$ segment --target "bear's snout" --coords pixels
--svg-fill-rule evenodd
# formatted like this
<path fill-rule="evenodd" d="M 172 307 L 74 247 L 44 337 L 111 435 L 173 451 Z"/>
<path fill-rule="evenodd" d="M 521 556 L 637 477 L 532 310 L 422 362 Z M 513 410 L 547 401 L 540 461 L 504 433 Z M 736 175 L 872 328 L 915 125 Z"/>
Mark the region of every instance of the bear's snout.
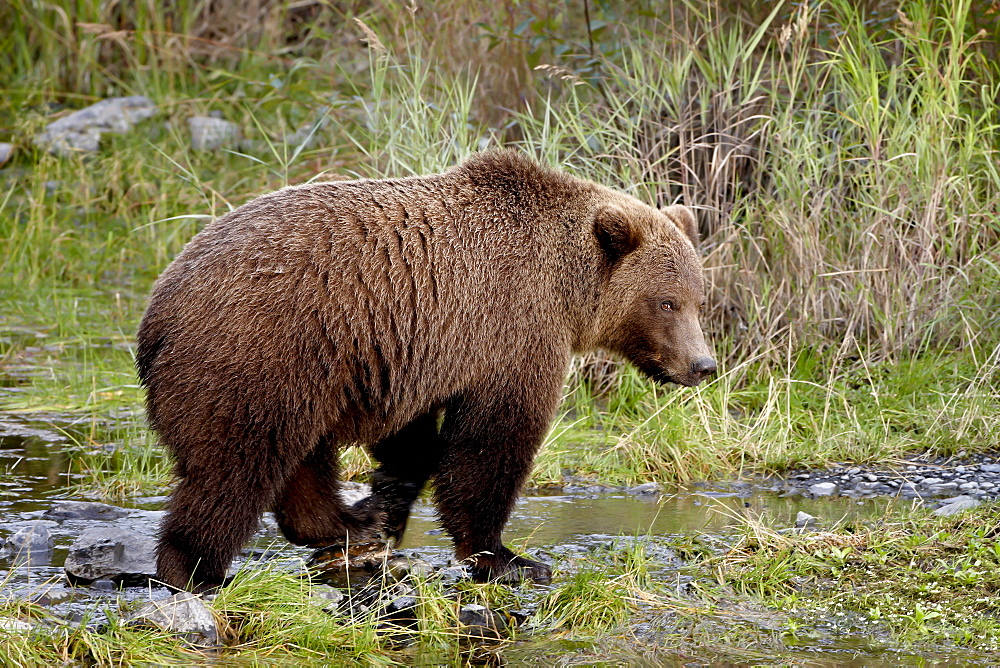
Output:
<path fill-rule="evenodd" d="M 710 357 L 703 357 L 691 363 L 690 372 L 696 383 L 715 373 L 717 369 L 716 361 Z"/>

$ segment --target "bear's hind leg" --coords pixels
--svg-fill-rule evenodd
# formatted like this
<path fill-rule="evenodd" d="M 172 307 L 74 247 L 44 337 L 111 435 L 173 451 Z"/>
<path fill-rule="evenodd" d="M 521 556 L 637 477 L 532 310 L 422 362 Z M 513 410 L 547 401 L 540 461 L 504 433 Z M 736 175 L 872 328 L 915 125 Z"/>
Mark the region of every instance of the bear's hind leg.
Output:
<path fill-rule="evenodd" d="M 419 496 L 428 479 L 436 473 L 439 465 L 442 449 L 438 432 L 438 410 L 432 410 L 414 420 L 397 433 L 380 441 L 371 448 L 371 453 L 381 464 L 372 474 L 372 495 L 356 503 L 354 507 L 359 512 L 379 512 L 383 514 L 382 539 L 397 546 L 402 539 L 412 505 Z"/>
<path fill-rule="evenodd" d="M 187 476 L 181 480 L 171 495 L 167 514 L 161 528 L 157 552 L 157 578 L 175 589 L 189 589 L 197 594 L 223 585 L 228 568 L 240 547 L 248 541 L 258 527 L 260 515 L 267 504 L 266 498 L 260 498 L 258 486 L 230 480 L 223 484 L 209 476 L 200 476 L 188 466 Z"/>
<path fill-rule="evenodd" d="M 274 509 L 275 517 L 282 532 L 291 543 L 312 547 L 322 547 L 349 542 L 353 544 L 369 542 L 377 538 L 383 515 L 375 509 L 355 509 L 347 507 L 340 496 L 338 452 L 329 439 L 323 438 L 318 445 L 294 470 L 286 481 L 283 492 L 278 496 Z"/>

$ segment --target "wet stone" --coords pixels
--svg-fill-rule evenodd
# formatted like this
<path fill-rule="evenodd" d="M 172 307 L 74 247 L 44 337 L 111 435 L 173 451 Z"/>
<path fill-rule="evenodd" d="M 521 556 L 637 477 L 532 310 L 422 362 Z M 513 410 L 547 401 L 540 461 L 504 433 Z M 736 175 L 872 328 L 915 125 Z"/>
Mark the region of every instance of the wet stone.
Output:
<path fill-rule="evenodd" d="M 802 511 L 799 511 L 796 517 L 795 527 L 799 528 L 815 527 L 818 518 Z"/>
<path fill-rule="evenodd" d="M 29 601 L 38 605 L 48 607 L 70 601 L 79 598 L 78 591 L 61 585 L 51 581 L 36 585 L 16 586 L 0 589 L 0 605 L 9 604 L 21 601 Z"/>
<path fill-rule="evenodd" d="M 447 585 L 471 578 L 471 571 L 465 564 L 456 564 L 441 569 L 437 571 L 437 576 L 443 584 Z"/>
<path fill-rule="evenodd" d="M 109 593 L 115 591 L 119 588 L 114 581 L 109 579 L 100 579 L 91 583 L 91 588 L 96 591 Z"/>
<path fill-rule="evenodd" d="M 415 611 L 418 601 L 414 588 L 404 583 L 395 583 L 388 586 L 383 582 L 376 579 L 363 586 L 353 589 L 350 598 L 344 598 L 339 607 L 339 611 L 355 618 L 375 611 L 378 617 L 387 622 L 395 623 L 415 620 Z"/>
<path fill-rule="evenodd" d="M 417 606 L 418 600 L 415 596 L 409 595 L 404 595 L 392 599 L 385 608 L 383 615 L 397 617 L 403 613 L 412 613 Z"/>
<path fill-rule="evenodd" d="M 809 492 L 815 496 L 827 496 L 835 494 L 838 492 L 838 487 L 835 483 L 829 482 L 819 483 L 811 485 L 808 489 Z"/>
<path fill-rule="evenodd" d="M 333 613 L 344 599 L 344 594 L 337 588 L 327 585 L 320 584 L 314 585 L 311 591 L 311 597 L 319 601 L 323 607 L 323 610 L 329 613 Z"/>
<path fill-rule="evenodd" d="M 574 494 L 602 494 L 616 491 L 615 489 L 604 485 L 596 484 L 591 485 L 567 485 L 563 488 L 565 493 Z"/>
<path fill-rule="evenodd" d="M 132 531 L 111 527 L 86 530 L 71 546 L 65 562 L 67 577 L 75 584 L 86 584 L 101 579 L 109 579 L 125 585 L 142 585 L 155 576 L 155 540 Z"/>
<path fill-rule="evenodd" d="M 8 558 L 17 563 L 26 563 L 30 565 L 46 565 L 52 560 L 53 538 L 46 522 L 40 521 L 21 527 L 7 538 L 0 552 L 0 557 Z"/>
<path fill-rule="evenodd" d="M 980 471 L 986 473 L 1000 473 L 1000 464 L 982 464 L 978 467 Z"/>
<path fill-rule="evenodd" d="M 31 631 L 34 627 L 31 623 L 23 620 L 12 618 L 0 618 L 0 631 L 11 632 L 26 632 Z"/>
<path fill-rule="evenodd" d="M 662 491 L 662 486 L 656 482 L 650 482 L 630 488 L 626 490 L 628 494 L 637 495 L 648 495 L 657 494 Z"/>
<path fill-rule="evenodd" d="M 69 501 L 60 501 L 43 514 L 43 518 L 59 521 L 70 519 L 91 520 L 114 520 L 127 516 L 128 512 L 124 509 L 106 504 L 97 502 Z"/>
<path fill-rule="evenodd" d="M 946 482 L 931 486 L 930 489 L 933 494 L 944 494 L 951 493 L 957 490 L 959 486 L 957 482 Z"/>
<path fill-rule="evenodd" d="M 194 645 L 215 647 L 219 645 L 219 632 L 213 615 L 201 598 L 188 592 L 182 592 L 163 600 L 150 602 L 139 609 L 130 618 L 130 622 L 137 625 L 152 626 L 177 634 Z"/>
<path fill-rule="evenodd" d="M 429 577 L 434 571 L 434 567 L 428 562 L 424 560 L 411 558 L 403 555 L 397 555 L 387 560 L 383 568 L 386 573 L 391 577 L 397 580 L 401 580 L 408 576 L 423 578 Z"/>
<path fill-rule="evenodd" d="M 466 635 L 478 638 L 496 639 L 500 638 L 502 633 L 508 629 L 508 622 L 504 617 L 485 606 L 477 604 L 468 604 L 461 608 L 459 614 L 459 621 Z"/>
<path fill-rule="evenodd" d="M 964 497 L 957 497 L 950 500 L 932 513 L 937 516 L 950 516 L 979 506 L 981 502 L 975 499 Z"/>

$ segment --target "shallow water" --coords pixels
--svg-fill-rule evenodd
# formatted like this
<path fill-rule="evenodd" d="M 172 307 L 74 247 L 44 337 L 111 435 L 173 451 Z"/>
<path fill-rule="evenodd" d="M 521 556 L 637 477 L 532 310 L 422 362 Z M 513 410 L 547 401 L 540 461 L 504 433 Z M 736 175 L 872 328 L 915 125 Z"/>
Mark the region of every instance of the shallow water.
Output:
<path fill-rule="evenodd" d="M 519 500 L 505 534 L 505 541 L 525 546 L 547 559 L 611 544 L 623 536 L 656 537 L 687 535 L 725 536 L 741 514 L 768 515 L 776 526 L 793 526 L 800 510 L 816 516 L 827 526 L 842 520 L 880 516 L 910 504 L 887 498 L 868 499 L 781 497 L 781 481 L 761 481 L 698 485 L 670 490 L 663 494 L 630 494 L 624 491 L 582 486 L 558 493 L 530 490 Z M 39 519 L 58 500 L 75 499 L 70 492 L 77 475 L 70 473 L 70 450 L 78 440 L 68 437 L 82 427 L 66 416 L 48 415 L 41 421 L 28 421 L 20 416 L 0 414 L 0 468 L 5 472 L 0 484 L 0 540 L 26 523 Z M 113 523 L 152 537 L 162 516 L 163 497 L 147 497 L 120 504 L 129 514 L 118 520 L 68 520 L 48 525 L 55 541 L 51 559 L 41 564 L 16 566 L 0 559 L 0 596 L 38 596 L 56 615 L 76 621 L 89 614 L 88 623 L 101 620 L 94 610 L 119 598 L 132 599 L 167 596 L 166 590 L 69 587 L 62 566 L 69 546 L 84 529 Z M 503 651 L 510 662 L 611 662 L 636 664 L 681 665 L 692 658 L 657 642 L 657 637 L 668 633 L 669 623 L 659 630 L 655 621 L 643 623 L 643 631 L 610 648 L 538 639 L 519 642 Z M 859 632 L 790 641 L 777 661 L 823 665 L 936 665 L 925 656 L 901 652 Z M 424 498 L 415 505 L 402 550 L 439 563 L 449 557 L 452 543 L 437 523 L 432 504 Z M 266 516 L 257 535 L 240 557 L 304 561 L 312 551 L 289 545 L 280 535 L 272 519 Z M 669 548 L 651 552 L 667 577 L 681 565 Z M 948 665 L 975 664 L 975 656 L 949 654 Z M 709 661 L 723 665 L 735 660 L 729 649 Z"/>

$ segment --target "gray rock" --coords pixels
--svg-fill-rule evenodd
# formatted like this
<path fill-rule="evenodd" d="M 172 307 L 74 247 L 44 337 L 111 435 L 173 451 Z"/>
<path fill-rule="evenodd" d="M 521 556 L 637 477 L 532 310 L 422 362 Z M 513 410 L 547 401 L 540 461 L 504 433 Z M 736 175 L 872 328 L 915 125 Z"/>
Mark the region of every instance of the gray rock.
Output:
<path fill-rule="evenodd" d="M 857 467 L 853 467 L 849 469 L 848 468 L 847 474 L 851 476 L 857 475 L 861 472 L 861 468 Z"/>
<path fill-rule="evenodd" d="M 36 135 L 33 141 L 35 145 L 54 154 L 64 156 L 73 153 L 98 151 L 101 135 L 106 132 L 123 133 L 130 131 L 135 123 L 153 116 L 156 112 L 156 106 L 149 98 L 142 96 L 132 96 L 106 99 L 82 109 L 49 124 L 44 131 Z"/>
<path fill-rule="evenodd" d="M 499 638 L 502 632 L 507 629 L 507 622 L 502 615 L 496 613 L 485 606 L 477 604 L 466 604 L 459 610 L 459 621 L 463 628 L 463 632 L 470 636 L 485 638 Z"/>
<path fill-rule="evenodd" d="M 422 559 L 412 558 L 402 555 L 397 555 L 387 560 L 382 570 L 395 580 L 401 580 L 407 576 L 412 575 L 416 577 L 423 578 L 429 577 L 434 571 L 434 567 L 428 562 Z"/>
<path fill-rule="evenodd" d="M 945 494 L 953 492 L 957 490 L 959 486 L 957 482 L 944 482 L 942 483 L 930 486 L 930 491 L 934 494 Z"/>
<path fill-rule="evenodd" d="M 968 482 L 962 483 L 959 487 L 960 490 L 965 491 L 974 490 L 979 488 L 979 483 L 974 481 L 970 481 Z"/>
<path fill-rule="evenodd" d="M 460 581 L 470 579 L 471 575 L 470 569 L 465 564 L 454 564 L 437 571 L 437 576 L 442 584 L 447 585 L 452 585 Z"/>
<path fill-rule="evenodd" d="M 662 486 L 657 482 L 651 482 L 632 487 L 626 490 L 627 493 L 633 495 L 648 495 L 657 494 L 662 491 Z"/>
<path fill-rule="evenodd" d="M 109 593 L 118 590 L 119 588 L 116 582 L 110 579 L 100 579 L 91 583 L 91 587 L 94 591 Z"/>
<path fill-rule="evenodd" d="M 979 471 L 987 473 L 1000 473 L 1000 464 L 982 464 L 979 467 Z"/>
<path fill-rule="evenodd" d="M 214 616 L 200 597 L 188 592 L 181 592 L 166 599 L 145 604 L 129 618 L 130 623 L 137 625 L 152 626 L 177 634 L 192 644 L 202 646 L 219 646 L 219 633 Z"/>
<path fill-rule="evenodd" d="M 60 501 L 44 513 L 43 517 L 53 520 L 61 521 L 69 519 L 98 520 L 113 520 L 125 517 L 128 513 L 125 509 L 98 502 L 68 501 Z"/>
<path fill-rule="evenodd" d="M 920 480 L 920 484 L 928 488 L 940 484 L 944 482 L 942 478 L 928 477 Z"/>
<path fill-rule="evenodd" d="M 155 576 L 155 541 L 134 531 L 110 527 L 103 527 L 87 530 L 71 544 L 65 563 L 65 570 L 70 581 L 76 583 L 88 583 L 101 579 L 109 579 L 126 584 L 143 584 Z"/>
<path fill-rule="evenodd" d="M 827 496 L 836 494 L 838 491 L 838 486 L 830 481 L 825 483 L 819 483 L 811 485 L 808 489 L 809 492 L 815 496 Z"/>
<path fill-rule="evenodd" d="M 858 492 L 863 493 L 870 493 L 875 492 L 880 485 L 881 484 L 877 482 L 861 481 L 856 484 L 855 488 Z"/>
<path fill-rule="evenodd" d="M 52 606 L 61 604 L 73 600 L 79 596 L 78 592 L 71 588 L 56 585 L 53 583 L 40 587 L 36 587 L 29 593 L 29 597 L 32 602 L 42 606 Z"/>
<path fill-rule="evenodd" d="M 37 521 L 22 527 L 12 534 L 8 536 L 0 553 L 0 556 L 10 558 L 16 563 L 25 563 L 31 565 L 46 565 L 52 560 L 53 539 L 49 529 L 44 521 Z"/>
<path fill-rule="evenodd" d="M 414 596 L 410 595 L 404 595 L 392 599 L 384 609 L 383 614 L 388 615 L 398 615 L 402 613 L 413 611 L 416 607 L 418 603 L 418 599 Z"/>
<path fill-rule="evenodd" d="M 236 146 L 240 143 L 241 135 L 239 126 L 232 122 L 209 116 L 193 116 L 188 119 L 188 124 L 191 135 L 191 145 L 196 150 L 214 150 Z"/>
<path fill-rule="evenodd" d="M 29 632 L 35 627 L 29 622 L 13 618 L 0 618 L 0 631 L 11 632 Z"/>
<path fill-rule="evenodd" d="M 13 154 L 14 149 L 14 145 L 9 143 L 4 143 L 0 142 L 0 167 L 4 164 L 10 159 Z"/>
<path fill-rule="evenodd" d="M 958 497 L 950 500 L 932 513 L 937 516 L 950 516 L 979 506 L 981 502 L 975 499 L 964 497 Z"/>
<path fill-rule="evenodd" d="M 963 494 L 946 499 L 940 500 L 937 505 L 940 506 L 947 505 L 953 503 L 963 502 L 972 498 L 971 496 Z"/>
<path fill-rule="evenodd" d="M 799 511 L 796 518 L 795 526 L 798 528 L 805 528 L 815 526 L 817 522 L 817 518 L 816 517 L 802 511 Z"/>
<path fill-rule="evenodd" d="M 344 598 L 342 591 L 332 586 L 319 584 L 313 586 L 310 593 L 311 597 L 320 601 L 325 611 L 330 612 L 334 611 Z"/>

